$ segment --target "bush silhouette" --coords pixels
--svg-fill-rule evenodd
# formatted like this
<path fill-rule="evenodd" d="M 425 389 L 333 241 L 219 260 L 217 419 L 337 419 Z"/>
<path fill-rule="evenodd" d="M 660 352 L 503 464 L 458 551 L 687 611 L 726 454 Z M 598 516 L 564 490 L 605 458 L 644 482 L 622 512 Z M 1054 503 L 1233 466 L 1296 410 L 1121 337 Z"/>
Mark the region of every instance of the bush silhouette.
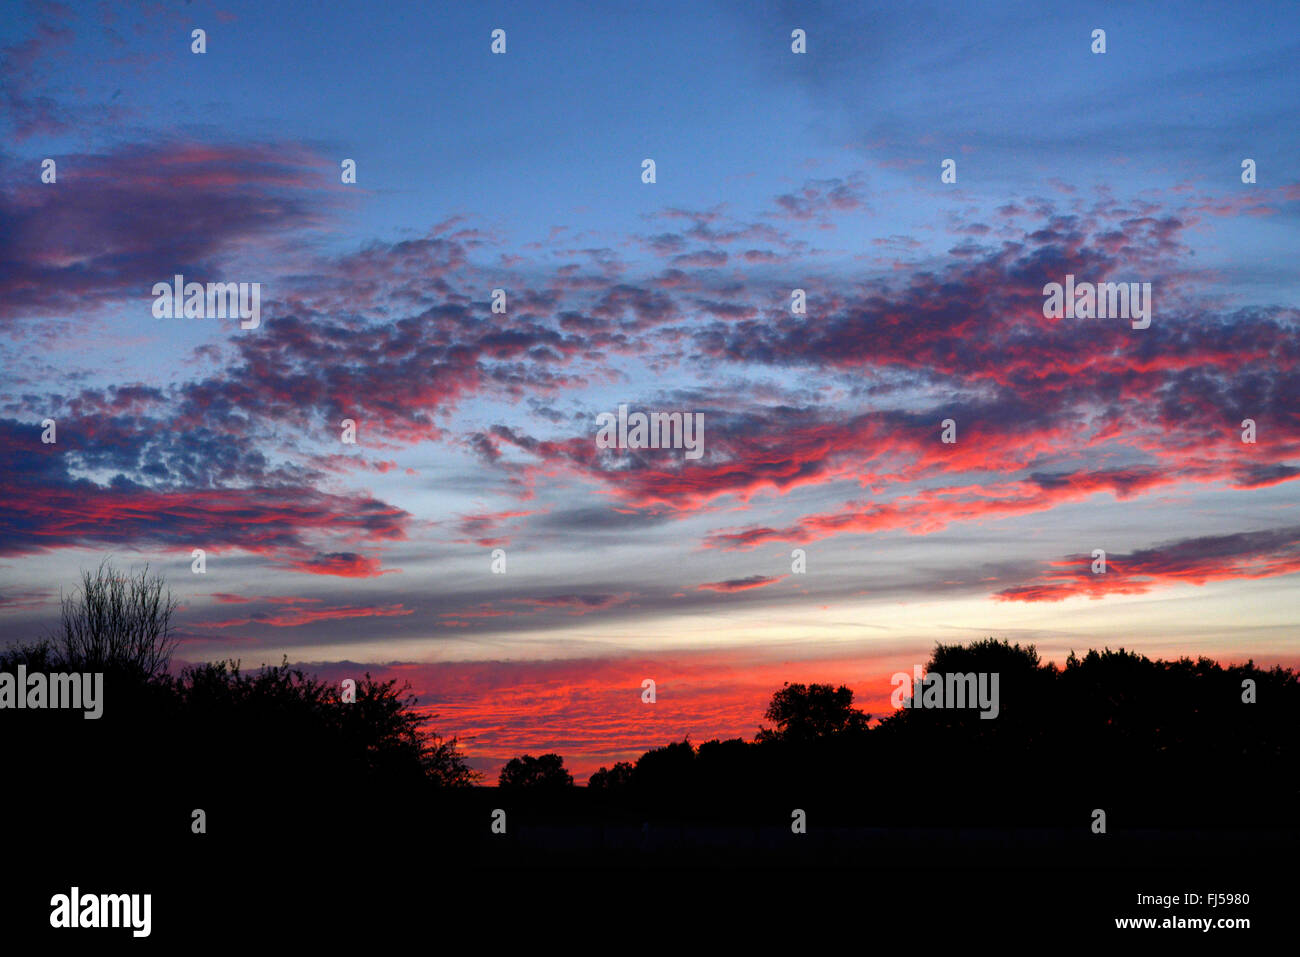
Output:
<path fill-rule="evenodd" d="M 255 833 L 269 822 L 303 829 L 303 833 L 346 835 L 351 827 L 368 834 L 398 821 L 419 821 L 419 807 L 439 794 L 459 791 L 478 780 L 454 741 L 432 733 L 406 686 L 365 676 L 357 682 L 355 702 L 342 703 L 339 688 L 283 663 L 246 673 L 235 660 L 195 665 L 173 675 L 164 669 L 170 649 L 170 599 L 158 578 L 120 576 L 106 563 L 84 579 L 81 593 L 65 604 L 63 637 L 13 646 L 0 653 L 0 671 L 13 674 L 21 663 L 31 672 L 103 671 L 102 717 L 86 721 L 81 710 L 5 710 L 0 717 L 0 748 L 22 782 L 21 802 L 12 811 L 37 819 L 78 821 L 79 830 L 108 842 L 157 831 L 160 819 L 202 807 L 225 833 Z"/>

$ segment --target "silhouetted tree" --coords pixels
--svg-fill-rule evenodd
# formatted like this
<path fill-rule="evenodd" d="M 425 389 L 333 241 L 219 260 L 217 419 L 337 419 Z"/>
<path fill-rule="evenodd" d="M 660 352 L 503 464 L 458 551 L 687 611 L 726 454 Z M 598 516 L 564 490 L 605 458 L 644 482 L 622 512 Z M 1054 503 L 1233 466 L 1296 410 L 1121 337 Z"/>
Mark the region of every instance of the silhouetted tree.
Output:
<path fill-rule="evenodd" d="M 185 669 L 178 686 L 187 713 L 201 728 L 243 741 L 245 756 L 272 765 L 276 778 L 330 777 L 335 783 L 383 781 L 394 784 L 424 780 L 441 787 L 458 787 L 473 783 L 480 776 L 468 767 L 454 740 L 444 740 L 426 728 L 429 719 L 415 710 L 416 699 L 407 693 L 409 686 L 398 687 L 395 679 L 378 682 L 367 673 L 357 682 L 355 702 L 342 703 L 340 688 L 290 667 L 286 661 L 245 675 L 236 661 L 209 663 Z"/>
<path fill-rule="evenodd" d="M 608 769 L 603 766 L 591 775 L 587 786 L 593 790 L 612 792 L 621 792 L 625 790 L 631 785 L 634 768 L 632 763 L 621 760 Z"/>
<path fill-rule="evenodd" d="M 654 793 L 673 791 L 680 793 L 692 783 L 695 761 L 695 749 L 687 738 L 680 742 L 674 742 L 662 747 L 647 751 L 636 761 L 633 772 L 633 783 L 638 790 Z"/>
<path fill-rule="evenodd" d="M 534 791 L 549 791 L 562 790 L 573 786 L 574 782 L 571 774 L 564 766 L 562 757 L 554 752 L 535 757 L 526 754 L 509 760 L 499 774 L 499 786 L 503 788 L 520 789 Z"/>
<path fill-rule="evenodd" d="M 805 742 L 838 734 L 862 732 L 867 729 L 870 716 L 852 707 L 853 691 L 844 685 L 834 688 L 828 684 L 786 683 L 773 696 L 764 717 L 777 725 L 775 730 L 761 728 L 756 739 L 762 741 L 778 740 L 795 743 Z"/>
<path fill-rule="evenodd" d="M 700 744 L 696 752 L 695 768 L 696 778 L 702 790 L 708 793 L 724 793 L 728 791 L 754 792 L 764 785 L 760 755 L 760 746 L 740 738 L 724 740 L 709 740 Z"/>

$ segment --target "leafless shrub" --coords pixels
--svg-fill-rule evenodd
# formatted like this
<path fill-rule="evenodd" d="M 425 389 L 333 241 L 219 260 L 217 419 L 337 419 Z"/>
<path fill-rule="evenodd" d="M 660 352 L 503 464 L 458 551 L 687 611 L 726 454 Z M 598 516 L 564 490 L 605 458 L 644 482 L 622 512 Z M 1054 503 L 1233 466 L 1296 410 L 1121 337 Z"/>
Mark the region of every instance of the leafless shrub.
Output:
<path fill-rule="evenodd" d="M 68 666 L 83 670 L 128 669 L 153 677 L 165 672 L 177 641 L 171 637 L 171 618 L 178 605 L 159 575 L 150 576 L 147 565 L 136 573 L 123 574 L 106 558 L 95 572 L 83 571 L 80 587 L 69 596 L 62 596 L 61 621 L 55 639 Z"/>

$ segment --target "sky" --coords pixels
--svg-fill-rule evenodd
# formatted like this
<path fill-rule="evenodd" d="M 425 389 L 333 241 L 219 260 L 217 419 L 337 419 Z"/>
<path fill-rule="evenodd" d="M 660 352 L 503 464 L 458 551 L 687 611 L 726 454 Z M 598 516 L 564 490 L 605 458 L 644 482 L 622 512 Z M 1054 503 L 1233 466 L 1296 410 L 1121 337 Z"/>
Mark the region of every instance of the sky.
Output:
<path fill-rule="evenodd" d="M 707 3 L 250 4 L 28 4 L 5 14 L 0 40 L 0 644 L 47 634 L 63 594 L 103 558 L 160 572 L 179 601 L 177 663 L 236 658 L 247 668 L 288 658 L 328 677 L 400 677 L 489 779 L 514 754 L 560 752 L 577 777 L 673 740 L 754 735 L 769 697 L 785 680 L 847 683 L 867 712 L 888 714 L 892 674 L 926 662 L 934 645 L 991 637 L 1035 644 L 1045 661 L 1100 647 L 1300 666 L 1300 382 L 1297 316 L 1299 6 L 1292 5 Z M 1047 317 L 1044 287 L 1067 278 L 1151 285 L 1149 328 L 1119 317 Z M 703 451 L 599 447 L 597 416 L 620 409 L 702 415 Z M 156 316 L 153 285 L 185 281 L 260 283 L 260 319 Z"/>

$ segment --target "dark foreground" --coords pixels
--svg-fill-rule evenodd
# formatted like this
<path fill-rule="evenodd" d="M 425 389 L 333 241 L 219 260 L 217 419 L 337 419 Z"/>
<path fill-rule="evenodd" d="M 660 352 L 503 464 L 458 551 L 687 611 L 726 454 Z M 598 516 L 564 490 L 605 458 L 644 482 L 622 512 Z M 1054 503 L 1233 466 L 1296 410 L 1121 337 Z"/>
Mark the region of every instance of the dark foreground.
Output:
<path fill-rule="evenodd" d="M 936 940 L 1002 943 L 1133 937 L 1147 945 L 1214 939 L 1218 947 L 1258 944 L 1290 932 L 1297 842 L 1295 829 L 1253 830 L 1247 820 L 1224 827 L 1130 828 L 1112 823 L 1104 835 L 1092 833 L 1086 816 L 1075 826 L 861 827 L 821 822 L 817 807 L 807 808 L 807 833 L 794 835 L 785 820 L 761 821 L 762 807 L 746 808 L 743 823 L 728 822 L 725 809 L 687 819 L 658 819 L 646 809 L 610 811 L 592 800 L 557 808 L 483 787 L 443 796 L 423 809 L 352 795 L 291 806 L 265 794 L 207 808 L 207 834 L 191 833 L 191 811 L 168 796 L 164 805 L 131 810 L 88 794 L 12 829 L 6 839 L 10 876 L 0 909 L 5 942 L 87 953 L 148 949 L 172 954 L 232 945 L 296 947 L 312 942 L 387 950 L 406 940 L 436 950 L 452 945 L 638 946 L 686 947 L 707 939 L 750 940 L 765 953 L 778 934 L 804 940 L 809 948 L 847 937 L 867 945 L 883 936 L 909 938 L 923 947 Z M 84 893 L 151 893 L 151 935 L 135 940 L 128 929 L 52 929 L 50 898 L 76 885 Z M 1250 918 L 1251 927 L 1116 929 L 1115 920 L 1127 918 Z M 1215 894 L 1249 895 L 1250 904 L 1213 904 Z M 1139 903 L 1139 895 L 1179 896 L 1179 904 Z M 495 809 L 506 810 L 506 834 L 491 833 Z M 56 809 L 61 828 L 47 826 Z"/>
<path fill-rule="evenodd" d="M 90 721 L 74 710 L 17 710 L 0 716 L 4 795 L 0 927 L 2 953 L 223 952 L 232 947 L 304 952 L 313 944 L 375 952 L 404 948 L 700 950 L 704 942 L 723 940 L 722 953 L 770 953 L 792 938 L 801 953 L 900 938 L 909 954 L 955 940 L 962 947 L 1056 947 L 1079 940 L 1134 940 L 1164 951 L 1206 941 L 1217 950 L 1293 939 L 1300 793 L 1300 684 L 1292 672 L 1094 651 L 1058 670 L 1020 646 L 984 642 L 936 650 L 931 670 L 1001 674 L 1002 701 L 996 722 L 964 710 L 901 709 L 871 728 L 844 687 L 783 685 L 755 741 L 673 742 L 594 776 L 588 788 L 539 776 L 502 788 L 473 786 L 457 749 L 421 730 L 423 721 L 392 682 L 359 681 L 355 699 L 285 666 L 244 674 L 220 664 L 145 678 L 133 664 L 106 674 L 104 714 Z M 123 908 L 126 895 L 150 895 L 150 934 L 136 939 L 129 928 L 52 927 L 75 894 Z M 61 671 L 40 647 L 13 662 Z"/>

